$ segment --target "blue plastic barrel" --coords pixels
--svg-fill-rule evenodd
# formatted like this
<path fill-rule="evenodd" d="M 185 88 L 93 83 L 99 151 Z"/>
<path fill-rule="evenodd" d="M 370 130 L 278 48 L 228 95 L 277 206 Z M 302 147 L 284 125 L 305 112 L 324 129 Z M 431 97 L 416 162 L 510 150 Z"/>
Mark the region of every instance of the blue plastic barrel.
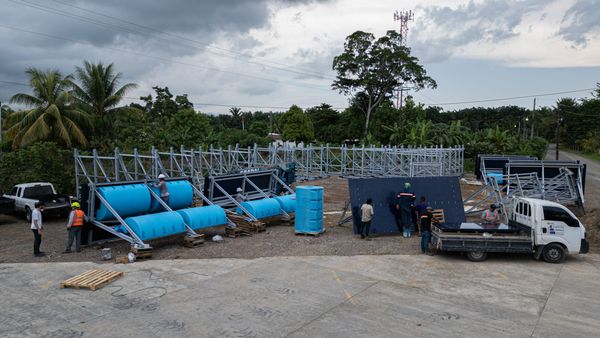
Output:
<path fill-rule="evenodd" d="M 503 174 L 501 173 L 488 172 L 486 175 L 486 176 L 494 178 L 498 184 L 503 184 L 505 183 L 503 179 Z"/>
<path fill-rule="evenodd" d="M 296 195 L 294 194 L 289 194 L 291 195 L 279 196 L 273 198 L 279 202 L 280 206 L 286 213 L 290 213 L 295 212 L 296 208 Z"/>
<path fill-rule="evenodd" d="M 108 203 L 112 206 L 121 217 L 126 217 L 149 212 L 148 211 L 150 206 L 151 198 L 150 193 L 144 184 L 131 184 L 127 185 L 120 185 L 99 187 L 98 190 L 99 194 L 106 199 Z M 100 206 L 97 210 L 95 217 L 99 221 L 111 220 L 115 219 L 106 206 L 102 202 Z"/>
<path fill-rule="evenodd" d="M 186 231 L 183 217 L 178 213 L 174 211 L 169 211 L 160 213 L 138 216 L 126 218 L 125 221 L 129 227 L 133 230 L 138 237 L 143 240 L 149 240 L 168 236 L 183 233 Z"/>
<path fill-rule="evenodd" d="M 175 210 L 179 209 L 186 208 L 192 205 L 193 199 L 193 189 L 190 182 L 186 180 L 179 180 L 175 181 L 167 181 L 167 188 L 170 195 L 168 204 L 171 209 Z M 150 209 L 149 213 L 164 211 L 164 209 L 160 203 L 154 198 L 152 198 Z M 152 185 L 151 187 L 154 192 L 160 197 L 160 189 Z"/>
<path fill-rule="evenodd" d="M 298 186 L 296 189 L 296 206 L 295 229 L 296 233 L 309 233 L 314 234 L 323 232 L 323 187 L 317 186 Z"/>
<path fill-rule="evenodd" d="M 240 204 L 253 216 L 258 219 L 271 217 L 276 216 L 281 214 L 280 205 L 276 199 L 272 198 L 263 198 L 265 199 L 249 201 Z M 237 208 L 237 214 L 243 214 L 243 211 L 239 208 Z"/>
<path fill-rule="evenodd" d="M 215 205 L 205 206 L 192 208 L 182 209 L 177 211 L 183 218 L 186 224 L 195 230 L 205 228 L 227 224 L 227 220 L 225 211 L 222 207 Z"/>

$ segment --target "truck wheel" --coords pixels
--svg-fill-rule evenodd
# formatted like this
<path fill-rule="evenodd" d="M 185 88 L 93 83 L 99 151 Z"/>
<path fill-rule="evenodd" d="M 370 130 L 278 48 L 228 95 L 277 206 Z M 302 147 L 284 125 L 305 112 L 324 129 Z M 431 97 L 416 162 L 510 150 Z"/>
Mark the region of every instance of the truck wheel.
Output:
<path fill-rule="evenodd" d="M 475 262 L 479 262 L 483 261 L 487 259 L 487 252 L 479 251 L 470 251 L 466 252 L 466 255 L 469 260 Z"/>
<path fill-rule="evenodd" d="M 566 254 L 564 249 L 561 245 L 554 243 L 545 246 L 542 253 L 543 260 L 549 263 L 561 263 L 565 260 Z"/>
<path fill-rule="evenodd" d="M 32 212 L 30 208 L 26 206 L 25 209 L 25 215 L 28 222 L 31 222 L 32 214 Z"/>

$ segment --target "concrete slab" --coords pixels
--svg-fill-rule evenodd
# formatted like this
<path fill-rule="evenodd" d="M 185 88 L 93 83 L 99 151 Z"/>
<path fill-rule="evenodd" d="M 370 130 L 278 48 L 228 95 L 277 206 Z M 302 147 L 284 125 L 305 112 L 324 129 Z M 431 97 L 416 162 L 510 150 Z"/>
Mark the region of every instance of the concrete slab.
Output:
<path fill-rule="evenodd" d="M 547 264 L 523 257 L 495 257 L 483 263 L 468 262 L 459 256 L 405 256 L 305 257 L 277 257 L 248 260 L 232 259 L 149 261 L 126 265 L 103 265 L 99 267 L 123 271 L 124 277 L 97 291 L 58 289 L 59 282 L 99 265 L 91 263 L 58 263 L 0 264 L 0 337 L 110 337 L 132 335 L 168 337 L 175 336 L 223 337 L 387 337 L 420 336 L 443 337 L 479 337 L 483 336 L 536 337 L 593 336 L 600 331 L 600 298 L 596 297 L 600 290 L 600 255 L 571 257 L 562 265 Z"/>

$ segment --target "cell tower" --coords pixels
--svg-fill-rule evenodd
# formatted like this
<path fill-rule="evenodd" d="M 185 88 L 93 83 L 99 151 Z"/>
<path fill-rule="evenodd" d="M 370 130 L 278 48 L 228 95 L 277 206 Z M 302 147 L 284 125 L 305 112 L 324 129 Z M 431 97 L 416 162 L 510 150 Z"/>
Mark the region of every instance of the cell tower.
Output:
<path fill-rule="evenodd" d="M 402 43 L 405 44 L 407 40 L 408 32 L 408 25 L 409 21 L 413 21 L 414 19 L 414 13 L 411 9 L 407 11 L 395 11 L 394 16 L 394 20 L 395 22 L 399 21 L 400 23 L 400 35 L 402 39 Z"/>
<path fill-rule="evenodd" d="M 406 44 L 408 36 L 408 24 L 410 21 L 414 21 L 414 13 L 411 9 L 407 11 L 395 11 L 394 16 L 394 22 L 400 22 L 400 34 L 402 46 Z M 403 105 L 403 92 L 409 88 L 402 88 L 402 83 L 397 90 L 397 99 L 396 106 L 399 110 Z"/>

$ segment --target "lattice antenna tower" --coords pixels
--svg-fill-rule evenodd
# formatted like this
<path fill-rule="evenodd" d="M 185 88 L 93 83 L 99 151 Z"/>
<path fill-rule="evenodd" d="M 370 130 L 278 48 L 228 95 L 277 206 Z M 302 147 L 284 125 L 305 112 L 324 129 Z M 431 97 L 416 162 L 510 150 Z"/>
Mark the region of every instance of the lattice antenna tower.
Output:
<path fill-rule="evenodd" d="M 411 10 L 406 11 L 395 11 L 394 16 L 394 22 L 400 22 L 400 34 L 402 46 L 406 44 L 408 35 L 408 24 L 410 21 L 414 21 L 414 12 Z M 403 88 L 401 84 L 397 91 L 397 95 L 396 106 L 399 110 L 403 105 L 403 98 L 404 90 L 407 90 L 409 88 Z"/>
<path fill-rule="evenodd" d="M 400 21 L 400 34 L 402 39 L 402 43 L 405 44 L 407 40 L 408 34 L 408 24 L 410 21 L 414 21 L 414 13 L 411 9 L 407 11 L 395 11 L 394 16 L 394 21 L 396 22 Z"/>

